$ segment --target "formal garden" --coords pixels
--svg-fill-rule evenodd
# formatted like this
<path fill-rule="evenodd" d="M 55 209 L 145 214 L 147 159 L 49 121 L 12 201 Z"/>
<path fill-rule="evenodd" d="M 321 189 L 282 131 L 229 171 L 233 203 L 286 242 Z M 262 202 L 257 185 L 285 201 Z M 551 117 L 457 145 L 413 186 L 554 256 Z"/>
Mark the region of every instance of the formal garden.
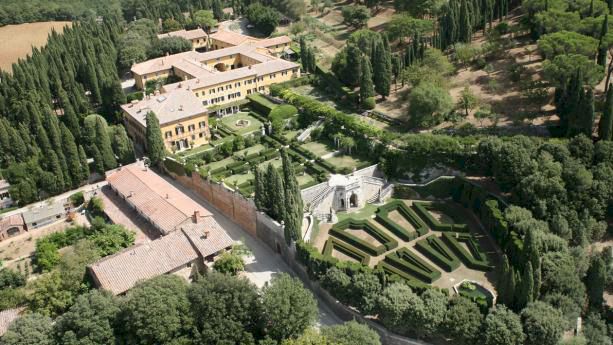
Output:
<path fill-rule="evenodd" d="M 251 94 L 248 102 L 240 112 L 219 118 L 209 118 L 212 139 L 209 144 L 171 155 L 177 164 L 170 163 L 166 166 L 181 173 L 196 171 L 214 181 L 221 182 L 248 197 L 254 193 L 254 172 L 256 168 L 264 169 L 271 165 L 277 169 L 281 169 L 280 149 L 285 147 L 292 161 L 300 188 L 304 189 L 327 180 L 330 174 L 341 173 L 346 174 L 373 164 L 372 160 L 355 153 L 356 145 L 353 139 L 340 133 L 332 135 L 323 134 L 325 125 L 321 125 L 311 131 L 310 137 L 303 141 L 298 141 L 298 136 L 311 125 L 314 121 L 305 121 L 295 106 L 279 103 L 261 94 Z"/>
<path fill-rule="evenodd" d="M 473 227 L 468 225 L 468 218 L 466 212 L 460 205 L 450 201 L 439 202 L 392 199 L 383 205 L 376 207 L 369 205 L 357 212 L 339 213 L 339 221 L 334 224 L 320 224 L 319 232 L 310 241 L 327 259 L 357 263 L 402 279 L 412 287 L 422 289 L 429 285 L 450 291 L 457 284 L 465 279 L 480 282 L 479 292 L 493 290 L 493 264 L 495 257 L 490 257 L 493 252 L 493 244 Z M 479 298 L 474 292 L 473 300 L 491 305 L 492 299 Z"/>

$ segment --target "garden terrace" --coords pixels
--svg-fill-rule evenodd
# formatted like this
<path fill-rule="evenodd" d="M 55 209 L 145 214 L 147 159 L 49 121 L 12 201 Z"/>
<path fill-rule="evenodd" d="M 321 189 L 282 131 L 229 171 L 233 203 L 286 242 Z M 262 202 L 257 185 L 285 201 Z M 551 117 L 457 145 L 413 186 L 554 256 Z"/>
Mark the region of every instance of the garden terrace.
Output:
<path fill-rule="evenodd" d="M 435 235 L 433 235 L 426 238 L 418 240 L 416 243 L 415 248 L 434 263 L 443 269 L 447 272 L 451 272 L 458 268 L 459 268 L 461 262 L 441 239 Z"/>
<path fill-rule="evenodd" d="M 426 221 L 432 230 L 443 231 L 468 232 L 468 226 L 465 224 L 461 224 L 455 223 L 453 217 L 449 217 L 450 213 L 452 215 L 456 213 L 452 206 L 446 203 L 436 202 L 421 202 L 415 201 L 413 203 L 413 207 L 419 216 Z"/>
<path fill-rule="evenodd" d="M 232 134 L 243 135 L 249 134 L 260 130 L 262 126 L 262 122 L 257 119 L 248 113 L 242 112 L 237 114 L 226 116 L 218 120 L 218 128 L 220 131 L 229 130 Z"/>
<path fill-rule="evenodd" d="M 401 248 L 395 252 L 387 255 L 385 258 L 385 262 L 401 270 L 410 276 L 411 276 L 426 283 L 432 283 L 441 277 L 440 271 L 428 264 L 406 248 Z"/>
<path fill-rule="evenodd" d="M 394 249 L 398 246 L 398 242 L 386 234 L 381 230 L 377 228 L 367 220 L 361 220 L 347 219 L 334 225 L 329 233 L 332 236 L 342 240 L 371 255 L 381 255 L 387 251 Z M 376 245 L 370 241 L 364 239 L 364 236 L 359 237 L 359 235 L 350 233 L 351 230 L 360 230 L 373 237 L 376 242 L 380 243 L 380 245 Z"/>
<path fill-rule="evenodd" d="M 421 220 L 402 200 L 396 200 L 379 207 L 376 213 L 376 220 L 401 239 L 405 241 L 410 241 L 427 233 L 429 228 Z M 412 227 L 410 228 L 403 224 L 399 224 L 401 220 L 394 221 L 392 218 L 399 219 L 396 217 L 389 217 L 394 211 L 404 219 Z"/>
<path fill-rule="evenodd" d="M 326 242 L 325 247 L 324 245 L 323 255 L 333 257 L 342 260 L 347 261 L 347 259 L 353 260 L 362 264 L 363 265 L 368 266 L 370 261 L 370 256 L 362 251 L 349 244 L 338 240 L 332 237 L 330 237 Z M 337 255 L 338 252 L 341 255 Z"/>
<path fill-rule="evenodd" d="M 464 233 L 452 233 L 444 232 L 442 235 L 445 242 L 463 262 L 469 268 L 477 270 L 488 271 L 493 268 L 490 263 L 486 255 L 483 251 L 480 246 L 475 240 L 472 235 Z M 466 246 L 465 248 L 462 244 Z"/>

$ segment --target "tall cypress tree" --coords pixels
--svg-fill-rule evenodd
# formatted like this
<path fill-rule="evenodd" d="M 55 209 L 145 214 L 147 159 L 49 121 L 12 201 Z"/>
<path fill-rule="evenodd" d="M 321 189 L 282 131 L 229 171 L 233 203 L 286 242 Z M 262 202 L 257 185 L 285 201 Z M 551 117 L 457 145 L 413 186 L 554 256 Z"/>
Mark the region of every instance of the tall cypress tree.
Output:
<path fill-rule="evenodd" d="M 579 116 L 581 116 L 581 126 L 580 130 L 590 138 L 592 137 L 594 121 L 595 117 L 594 106 L 594 97 L 592 88 L 588 88 L 582 101 L 583 101 L 580 112 Z"/>
<path fill-rule="evenodd" d="M 163 161 L 165 157 L 165 146 L 162 137 L 159 121 L 156 116 L 153 112 L 149 112 L 146 116 L 146 136 L 147 150 L 148 154 L 151 164 L 159 166 Z"/>
<path fill-rule="evenodd" d="M 87 181 L 89 178 L 90 174 L 89 165 L 88 163 L 86 154 L 84 149 L 83 146 L 79 145 L 78 147 L 79 159 L 81 170 L 81 181 Z"/>
<path fill-rule="evenodd" d="M 606 96 L 606 100 L 604 106 L 604 110 L 599 123 L 599 136 L 600 140 L 612 140 L 613 130 L 613 88 L 610 84 Z"/>
<path fill-rule="evenodd" d="M 285 209 L 285 195 L 283 181 L 281 176 L 272 164 L 269 164 L 267 170 L 267 187 L 269 191 L 270 210 L 269 211 L 271 216 L 279 221 L 286 219 L 284 213 Z"/>
<path fill-rule="evenodd" d="M 266 185 L 266 178 L 265 173 L 260 167 L 256 167 L 254 171 L 254 175 L 255 179 L 254 183 L 255 187 L 255 196 L 254 200 L 257 208 L 260 210 L 265 211 L 269 208 L 270 204 L 268 197 L 268 189 Z"/>
<path fill-rule="evenodd" d="M 534 273 L 531 262 L 527 262 L 522 279 L 522 285 L 521 292 L 519 296 L 519 301 L 518 306 L 517 304 L 518 309 L 522 309 L 527 305 L 533 301 L 534 301 Z"/>
<path fill-rule="evenodd" d="M 604 261 L 601 257 L 597 256 L 592 259 L 585 278 L 589 302 L 590 306 L 596 310 L 601 310 L 604 301 L 603 296 L 604 290 L 606 283 L 606 265 Z"/>
<path fill-rule="evenodd" d="M 97 117 L 95 126 L 96 138 L 96 145 L 102 156 L 104 164 L 105 170 L 113 169 L 117 166 L 117 162 L 112 149 L 112 144 L 109 135 L 108 131 L 108 127 L 101 117 Z"/>
<path fill-rule="evenodd" d="M 286 243 L 289 245 L 294 241 L 301 239 L 302 232 L 303 212 L 303 205 L 300 188 L 295 175 L 294 169 L 291 163 L 291 161 L 286 151 L 282 150 L 281 154 L 284 179 L 285 200 L 284 225 Z"/>
<path fill-rule="evenodd" d="M 602 66 L 606 66 L 606 63 L 608 48 L 605 42 L 605 36 L 607 35 L 608 31 L 608 14 L 606 14 L 602 24 L 599 41 L 597 60 L 597 63 Z"/>
<path fill-rule="evenodd" d="M 391 80 L 391 69 L 388 69 L 388 65 L 387 61 L 386 52 L 383 46 L 383 42 L 377 42 L 373 47 L 376 57 L 374 62 L 373 71 L 374 75 L 373 79 L 375 88 L 375 91 L 385 99 L 389 94 L 390 89 L 391 85 L 390 78 Z"/>
<path fill-rule="evenodd" d="M 81 180 L 82 176 L 81 165 L 77 146 L 76 146 L 74 138 L 71 133 L 69 129 L 63 124 L 61 124 L 62 142 L 64 149 L 64 153 L 68 166 L 68 170 L 69 174 L 65 177 L 66 179 L 70 178 L 70 184 L 73 188 L 77 186 Z"/>
<path fill-rule="evenodd" d="M 360 101 L 364 104 L 365 100 L 375 95 L 375 91 L 373 86 L 372 69 L 371 63 L 369 58 L 365 54 L 362 59 L 361 66 L 360 94 Z"/>
<path fill-rule="evenodd" d="M 348 85 L 355 86 L 359 85 L 361 69 L 361 50 L 354 44 L 349 44 L 347 47 L 347 63 L 346 74 L 345 79 Z"/>
<path fill-rule="evenodd" d="M 470 43 L 472 39 L 472 30 L 471 17 L 467 0 L 461 0 L 459 18 L 459 28 L 458 32 L 459 36 L 459 41 L 466 43 Z"/>
<path fill-rule="evenodd" d="M 305 36 L 301 36 L 300 41 L 300 57 L 303 69 L 305 72 L 309 69 L 307 67 L 308 63 L 308 59 L 307 57 L 308 55 L 306 41 L 304 37 Z"/>

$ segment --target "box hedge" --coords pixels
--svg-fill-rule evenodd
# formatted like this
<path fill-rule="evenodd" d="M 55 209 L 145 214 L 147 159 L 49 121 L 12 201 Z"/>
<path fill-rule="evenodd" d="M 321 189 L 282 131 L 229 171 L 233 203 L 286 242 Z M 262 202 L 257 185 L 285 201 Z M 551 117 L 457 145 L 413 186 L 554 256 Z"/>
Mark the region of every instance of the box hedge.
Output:
<path fill-rule="evenodd" d="M 447 272 L 451 272 L 458 268 L 460 264 L 460 261 L 444 243 L 442 240 L 435 235 L 433 235 L 416 242 L 415 248 L 421 253 L 429 259 Z"/>
<path fill-rule="evenodd" d="M 351 245 L 338 240 L 332 237 L 329 237 L 324 246 L 323 252 L 324 256 L 332 256 L 332 251 L 336 250 L 354 259 L 364 265 L 368 266 L 371 257 L 367 254 Z"/>
<path fill-rule="evenodd" d="M 401 270 L 413 276 L 426 283 L 432 283 L 441 277 L 441 273 L 437 269 L 431 266 L 414 254 L 407 248 L 402 248 L 397 251 L 386 256 L 384 261 Z"/>
<path fill-rule="evenodd" d="M 399 200 L 396 200 L 379 207 L 376 213 L 376 220 L 383 225 L 398 237 L 405 241 L 410 241 L 427 233 L 428 229 L 425 223 L 403 202 Z M 415 231 L 409 231 L 398 224 L 389 218 L 389 213 L 396 210 L 414 227 Z"/>
<path fill-rule="evenodd" d="M 482 250 L 471 234 L 447 233 L 443 233 L 443 240 L 464 263 L 469 268 L 484 271 L 490 271 L 492 268 L 486 255 Z M 459 243 L 461 242 L 465 243 L 469 250 L 467 250 Z"/>
<path fill-rule="evenodd" d="M 372 224 L 366 220 L 357 220 L 349 218 L 342 221 L 334 225 L 329 232 L 330 235 L 336 237 L 349 243 L 371 255 L 377 256 L 395 248 L 398 246 L 398 242 L 377 228 Z M 380 245 L 376 246 L 369 243 L 345 231 L 350 228 L 353 229 L 359 229 L 364 231 L 381 243 Z"/>
<path fill-rule="evenodd" d="M 440 231 L 468 232 L 468 226 L 465 224 L 445 223 L 441 223 L 439 220 L 435 219 L 429 211 L 430 209 L 439 210 L 443 211 L 443 213 L 449 213 L 449 208 L 442 203 L 421 202 L 413 201 L 413 207 L 416 212 L 433 230 Z"/>

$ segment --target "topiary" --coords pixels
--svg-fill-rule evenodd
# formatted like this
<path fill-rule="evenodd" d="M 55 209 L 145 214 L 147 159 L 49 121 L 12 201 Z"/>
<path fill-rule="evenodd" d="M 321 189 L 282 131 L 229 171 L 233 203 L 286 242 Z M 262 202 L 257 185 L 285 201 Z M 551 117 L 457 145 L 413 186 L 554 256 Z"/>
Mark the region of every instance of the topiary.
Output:
<path fill-rule="evenodd" d="M 362 101 L 362 106 L 364 109 L 371 110 L 375 108 L 376 104 L 375 98 L 373 97 L 369 97 Z"/>

